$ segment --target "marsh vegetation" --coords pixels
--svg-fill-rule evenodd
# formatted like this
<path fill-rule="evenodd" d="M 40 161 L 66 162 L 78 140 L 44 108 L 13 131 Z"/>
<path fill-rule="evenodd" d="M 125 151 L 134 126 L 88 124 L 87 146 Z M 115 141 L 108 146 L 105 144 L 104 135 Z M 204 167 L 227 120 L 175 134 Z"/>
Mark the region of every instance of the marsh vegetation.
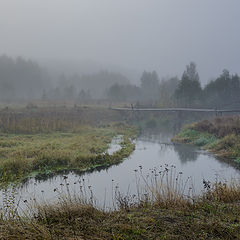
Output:
<path fill-rule="evenodd" d="M 232 116 L 230 117 L 214 118 L 210 120 L 206 120 L 186 126 L 177 136 L 173 138 L 173 141 L 178 142 L 186 143 L 196 145 L 202 147 L 206 150 L 209 150 L 215 153 L 220 157 L 228 159 L 232 159 L 239 163 L 240 161 L 240 139 L 239 135 L 240 131 L 240 120 L 239 116 Z"/>
<path fill-rule="evenodd" d="M 0 239 L 51 239 L 88 240 L 112 239 L 117 240 L 180 239 L 240 239 L 240 116 L 229 116 L 240 112 L 239 44 L 240 40 L 239 21 L 240 1 L 228 0 L 195 1 L 187 0 L 175 1 L 161 0 L 138 1 L 86 0 L 50 1 L 13 0 L 1 1 L 0 14 L 1 43 L 0 54 Z M 212 120 L 212 114 L 219 117 Z"/>
<path fill-rule="evenodd" d="M 132 159 L 125 160 L 123 164 L 107 171 L 102 171 L 98 174 L 109 176 L 107 184 L 95 176 L 90 182 L 88 175 L 77 176 L 73 178 L 65 172 L 59 183 L 53 178 L 42 188 L 34 187 L 45 201 L 41 201 L 37 196 L 19 195 L 18 184 L 2 191 L 3 198 L 0 221 L 1 235 L 2 239 L 128 239 L 189 239 L 228 239 L 239 238 L 240 222 L 239 215 L 240 211 L 239 204 L 240 193 L 238 179 L 231 180 L 232 171 L 226 179 L 222 176 L 215 180 L 214 171 L 218 169 L 222 172 L 226 166 L 205 154 L 198 153 L 196 149 L 187 149 L 178 145 L 172 145 L 168 142 L 172 135 L 157 132 L 151 126 L 149 134 L 141 136 L 136 142 L 137 150 L 133 152 Z M 136 136 L 136 129 L 112 118 L 111 122 L 98 122 L 99 126 L 93 124 L 85 125 L 80 124 L 75 130 L 51 131 L 41 133 L 1 134 L 2 151 L 6 154 L 29 154 L 30 167 L 39 164 L 37 170 L 42 173 L 56 172 L 61 169 L 80 169 L 85 170 L 100 164 L 110 164 L 117 163 L 132 152 L 134 146 L 129 140 Z M 119 134 L 123 136 L 122 140 L 125 142 L 120 151 L 112 155 L 104 153 L 113 137 Z M 99 195 L 95 196 L 95 188 L 103 184 L 110 187 L 112 192 L 105 196 L 105 201 L 98 205 Z M 196 179 L 201 186 L 200 191 L 189 176 L 195 171 L 186 167 L 188 162 L 201 164 L 197 166 L 200 177 Z M 202 179 L 202 169 L 199 167 L 210 161 L 216 161 L 210 181 L 210 175 L 205 175 L 206 179 Z M 129 183 L 134 179 L 136 187 L 134 192 L 128 190 L 129 187 L 125 184 L 126 191 L 122 191 L 122 185 L 117 181 L 119 177 Z M 107 198 L 111 195 L 112 208 L 107 207 Z M 75 156 L 84 156 L 84 161 L 76 161 Z M 63 164 L 59 164 L 58 159 L 64 159 Z M 18 168 L 29 166 L 25 163 Z M 30 173 L 33 169 L 29 168 L 26 173 Z M 104 195 L 104 189 L 98 188 Z M 48 162 L 40 163 L 48 158 Z M 54 201 L 52 197 L 50 191 L 54 194 Z M 43 154 L 44 158 L 37 158 Z M 100 156 L 109 156 L 104 159 Z M 213 135 L 209 134 L 207 140 Z M 130 174 L 134 178 L 128 178 Z M 180 162 L 174 161 L 179 158 Z M 40 183 L 36 181 L 33 185 Z M 119 176 L 115 175 L 119 171 Z M 151 131 L 155 132 L 155 136 Z"/>
<path fill-rule="evenodd" d="M 160 173 L 155 171 L 147 178 L 141 174 L 142 169 L 140 166 L 137 171 L 136 175 L 146 183 L 141 186 L 137 182 L 140 192 L 136 195 L 123 195 L 117 187 L 113 189 L 116 209 L 109 211 L 97 208 L 94 204 L 94 197 L 90 186 L 87 186 L 84 181 L 78 183 L 79 190 L 78 194 L 69 192 L 67 195 L 60 195 L 54 204 L 49 203 L 39 204 L 36 200 L 31 202 L 24 201 L 27 208 L 24 215 L 19 216 L 17 209 L 12 205 L 12 198 L 6 199 L 6 205 L 0 216 L 1 239 L 120 239 L 234 239 L 238 239 L 240 230 L 240 207 L 239 203 L 240 193 L 239 183 L 235 182 L 230 183 L 212 182 L 203 181 L 204 191 L 201 195 L 192 195 L 192 189 L 188 189 L 189 194 L 185 194 L 185 182 L 181 180 L 182 176 L 182 172 L 178 172 L 174 166 L 165 166 Z M 65 179 L 64 188 L 69 189 L 68 179 Z M 88 196 L 86 192 L 90 193 Z"/>
<path fill-rule="evenodd" d="M 101 115 L 96 109 L 92 110 L 82 110 L 54 108 L 50 110 L 43 109 L 25 110 L 20 113 L 12 111 L 12 112 L 7 111 L 0 114 L 1 127 L 0 144 L 0 178 L 3 182 L 16 180 L 32 176 L 37 176 L 53 174 L 62 170 L 78 170 L 82 171 L 95 168 L 99 166 L 109 166 L 115 163 L 119 163 L 135 149 L 131 139 L 135 138 L 137 132 L 135 128 L 123 123 L 117 123 L 114 113 L 112 117 L 107 119 L 108 110 L 101 109 Z M 120 150 L 110 155 L 106 152 L 113 137 L 118 135 L 123 135 Z"/>

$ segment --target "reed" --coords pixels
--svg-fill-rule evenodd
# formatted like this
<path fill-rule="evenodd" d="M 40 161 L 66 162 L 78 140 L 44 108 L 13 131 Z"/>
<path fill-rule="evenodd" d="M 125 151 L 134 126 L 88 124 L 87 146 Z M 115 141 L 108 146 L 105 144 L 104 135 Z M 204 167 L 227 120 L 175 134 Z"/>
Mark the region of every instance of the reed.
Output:
<path fill-rule="evenodd" d="M 39 204 L 35 201 L 34 206 L 26 202 L 29 207 L 27 213 L 23 216 L 7 214 L 5 218 L 0 218 L 1 238 L 4 239 L 116 239 L 157 239 L 160 235 L 164 239 L 239 239 L 240 220 L 239 216 L 240 212 L 240 186 L 238 182 L 224 183 L 217 182 L 211 183 L 204 180 L 203 183 L 206 191 L 201 195 L 188 198 L 187 193 L 186 180 L 183 180 L 183 174 L 178 172 L 174 166 L 164 166 L 165 169 L 161 175 L 157 176 L 154 168 L 147 180 L 140 168 L 136 173 L 137 184 L 140 184 L 139 179 L 146 185 L 139 185 L 139 195 L 135 198 L 130 195 L 124 197 L 119 194 L 118 190 L 112 189 L 117 193 L 115 199 L 120 205 L 115 204 L 120 208 L 111 211 L 107 211 L 103 209 L 96 208 L 93 201 L 94 197 L 90 186 L 85 185 L 84 181 L 80 181 L 81 190 L 78 194 L 70 192 L 67 178 L 63 183 L 66 188 L 66 194 L 59 197 L 58 201 L 54 203 Z M 175 177 L 182 178 L 182 181 L 178 180 L 176 181 Z"/>

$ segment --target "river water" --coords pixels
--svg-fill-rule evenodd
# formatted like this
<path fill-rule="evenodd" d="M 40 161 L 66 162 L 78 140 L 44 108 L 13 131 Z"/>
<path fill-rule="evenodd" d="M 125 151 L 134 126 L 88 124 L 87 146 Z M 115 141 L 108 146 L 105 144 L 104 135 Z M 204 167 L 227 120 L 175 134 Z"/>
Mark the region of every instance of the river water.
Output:
<path fill-rule="evenodd" d="M 172 133 L 160 131 L 151 132 L 147 131 L 142 133 L 140 137 L 136 140 L 136 148 L 130 157 L 120 164 L 109 168 L 79 175 L 73 172 L 58 175 L 45 180 L 39 181 L 35 179 L 31 179 L 19 188 L 15 190 L 15 195 L 21 206 L 24 201 L 28 202 L 35 199 L 39 202 L 54 202 L 61 196 L 69 194 L 73 196 L 81 194 L 88 198 L 94 199 L 94 203 L 99 207 L 110 208 L 114 206 L 114 200 L 116 189 L 124 195 L 137 194 L 141 185 L 144 185 L 153 175 L 162 171 L 167 168 L 178 177 L 180 173 L 183 182 L 188 182 L 188 186 L 197 194 L 204 190 L 203 185 L 203 179 L 210 182 L 221 181 L 230 181 L 234 179 L 240 180 L 240 171 L 235 165 L 230 162 L 217 159 L 215 156 L 192 146 L 171 143 Z M 114 139 L 110 151 L 120 149 L 117 145 L 118 140 Z M 0 203 L 4 200 L 0 198 Z M 1 194 L 2 198 L 4 194 Z"/>

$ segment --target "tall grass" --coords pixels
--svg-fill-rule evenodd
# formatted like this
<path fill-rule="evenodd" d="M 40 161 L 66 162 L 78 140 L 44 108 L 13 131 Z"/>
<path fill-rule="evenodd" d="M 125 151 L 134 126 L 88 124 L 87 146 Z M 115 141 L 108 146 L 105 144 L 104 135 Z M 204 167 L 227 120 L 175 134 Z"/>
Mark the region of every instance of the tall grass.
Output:
<path fill-rule="evenodd" d="M 67 178 L 64 179 L 65 195 L 60 192 L 59 197 L 55 203 L 50 203 L 40 204 L 36 201 L 30 203 L 25 201 L 27 208 L 25 214 L 20 216 L 9 200 L 8 207 L 1 215 L 0 222 L 1 231 L 0 236 L 4 239 L 155 239 L 159 236 L 166 236 L 166 239 L 171 239 L 173 232 L 176 239 L 186 238 L 201 239 L 234 239 L 239 237 L 239 217 L 240 209 L 239 205 L 240 197 L 240 186 L 238 182 L 224 183 L 219 182 L 211 183 L 204 180 L 203 182 L 205 190 L 202 195 L 194 195 L 192 189 L 190 189 L 191 183 L 188 178 L 184 180 L 182 173 L 177 171 L 174 166 L 163 166 L 161 171 L 153 168 L 149 176 L 144 176 L 141 166 L 135 172 L 136 176 L 137 192 L 135 195 L 128 194 L 124 196 L 117 187 L 113 187 L 114 201 L 115 208 L 110 211 L 102 208 L 97 208 L 91 186 L 87 186 L 83 180 L 79 181 L 79 189 L 78 193 L 72 193 L 69 187 Z"/>
<path fill-rule="evenodd" d="M 226 117 L 216 118 L 209 120 L 205 120 L 198 123 L 196 123 L 190 126 L 190 128 L 196 130 L 196 131 L 205 132 L 209 133 L 221 138 L 232 134 L 236 135 L 240 135 L 240 117 L 238 116 L 230 116 Z"/>
<path fill-rule="evenodd" d="M 179 134 L 172 139 L 174 142 L 178 142 L 191 144 L 202 147 L 215 153 L 219 156 L 223 158 L 233 159 L 237 162 L 239 162 L 240 156 L 240 116 L 235 116 L 231 117 L 216 118 L 211 120 L 205 120 L 198 123 L 192 124 L 187 126 L 183 128 Z"/>
<path fill-rule="evenodd" d="M 25 134 L 46 133 L 60 131 L 76 131 L 84 125 L 99 126 L 105 126 L 113 122 L 117 122 L 125 119 L 122 115 L 116 112 L 109 110 L 106 108 L 83 108 L 79 107 L 75 108 L 68 108 L 55 107 L 51 108 L 42 108 L 10 110 L 9 109 L 0 111 L 0 133 L 13 133 L 18 134 L 22 133 Z"/>

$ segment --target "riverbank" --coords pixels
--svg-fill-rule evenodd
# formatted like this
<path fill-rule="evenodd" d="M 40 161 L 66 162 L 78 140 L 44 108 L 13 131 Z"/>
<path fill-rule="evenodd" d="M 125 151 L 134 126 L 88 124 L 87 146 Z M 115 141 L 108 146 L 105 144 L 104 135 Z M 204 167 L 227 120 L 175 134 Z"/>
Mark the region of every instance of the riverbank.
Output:
<path fill-rule="evenodd" d="M 149 191 L 140 197 L 140 201 L 135 204 L 132 200 L 133 196 L 119 196 L 117 202 L 120 209 L 113 211 L 106 211 L 95 208 L 90 202 L 82 202 L 80 197 L 74 196 L 60 199 L 58 203 L 41 205 L 35 203 L 34 207 L 26 202 L 29 207 L 25 215 L 22 217 L 18 215 L 14 208 L 11 207 L 11 200 L 7 211 L 0 213 L 0 238 L 8 240 L 15 239 L 89 239 L 116 239 L 120 240 L 131 239 L 212 239 L 240 239 L 240 186 L 235 184 L 227 185 L 219 183 L 212 185 L 206 183 L 206 191 L 200 196 L 189 199 L 180 194 L 168 185 L 167 189 L 157 189 Z"/>
<path fill-rule="evenodd" d="M 52 175 L 59 171 L 68 170 L 76 170 L 84 172 L 99 167 L 105 167 L 119 163 L 133 152 L 135 146 L 132 140 L 136 135 L 136 130 L 133 128 L 126 125 L 121 128 L 115 125 L 104 128 L 95 128 L 87 126 L 76 132 L 62 132 L 49 134 L 19 135 L 1 135 L 0 138 L 0 176 L 1 182 L 8 182 L 18 180 L 22 180 L 26 178 L 33 177 L 41 178 L 45 175 Z M 113 138 L 118 135 L 122 135 L 121 149 L 110 155 L 106 152 Z"/>
<path fill-rule="evenodd" d="M 22 181 L 28 178 L 34 177 L 41 178 L 66 170 L 76 170 L 79 172 L 89 171 L 99 167 L 107 167 L 119 163 L 133 152 L 135 146 L 132 140 L 137 136 L 137 128 L 128 125 L 120 118 L 115 113 L 103 108 L 75 108 L 69 109 L 68 108 L 48 108 L 22 109 L 20 113 L 16 110 L 12 111 L 8 109 L 0 112 L 0 183 L 5 183 L 15 181 Z M 106 152 L 113 138 L 122 134 L 121 149 L 115 152 L 111 155 Z"/>
<path fill-rule="evenodd" d="M 236 162 L 240 163 L 240 117 L 236 116 L 234 117 L 227 117 L 217 118 L 210 120 L 206 120 L 196 123 L 187 126 L 182 129 L 179 134 L 172 139 L 173 142 L 180 143 L 190 144 L 198 146 L 213 153 L 222 158 L 226 158 L 234 160 Z"/>
<path fill-rule="evenodd" d="M 127 162 L 132 163 L 134 159 L 128 159 L 122 165 L 122 171 L 117 166 L 101 172 L 107 176 L 107 180 L 102 182 L 102 178 L 85 176 L 73 178 L 69 175 L 65 174 L 57 181 L 49 187 L 50 181 L 38 188 L 36 181 L 32 183 L 32 187 L 25 189 L 33 195 L 18 193 L 18 189 L 8 189 L 2 192 L 3 200 L 0 210 L 0 239 L 105 239 L 116 239 L 120 240 L 133 239 L 240 239 L 240 188 L 238 180 L 232 183 L 230 179 L 220 182 L 214 182 L 217 167 L 210 173 L 213 178 L 209 179 L 207 174 L 203 179 L 201 166 L 204 161 L 202 157 L 197 161 L 194 152 L 190 151 L 190 163 L 192 167 L 189 172 L 177 167 L 188 165 L 189 157 L 185 150 L 177 149 L 183 145 L 165 145 L 159 144 L 168 142 L 170 136 L 161 138 L 155 142 L 154 146 L 150 145 L 143 141 L 139 146 L 136 140 L 136 148 L 134 152 L 136 163 L 130 166 Z M 200 176 L 193 186 L 190 176 L 196 176 L 194 169 Z M 127 125 L 115 122 L 114 126 L 119 129 L 126 129 Z M 103 204 L 98 204 L 100 199 L 95 191 L 100 189 L 103 199 Z M 185 158 L 180 160 L 179 164 L 173 165 L 174 159 L 183 157 L 184 154 Z M 114 201 L 113 208 L 108 208 L 107 203 L 110 199 Z M 197 184 L 201 185 L 203 192 L 196 193 Z M 124 188 L 117 179 L 118 175 L 123 180 Z M 203 153 L 206 162 L 213 160 Z M 129 182 L 136 186 L 136 192 L 130 186 Z M 129 180 L 125 181 L 130 173 L 134 176 Z M 200 165 L 191 164 L 199 161 Z M 54 193 L 54 200 L 51 193 L 48 197 L 49 192 Z M 153 164 L 147 165 L 152 160 Z M 110 190 L 109 196 L 106 191 Z M 161 135 L 155 132 L 156 136 Z M 160 168 L 155 167 L 160 164 Z"/>

